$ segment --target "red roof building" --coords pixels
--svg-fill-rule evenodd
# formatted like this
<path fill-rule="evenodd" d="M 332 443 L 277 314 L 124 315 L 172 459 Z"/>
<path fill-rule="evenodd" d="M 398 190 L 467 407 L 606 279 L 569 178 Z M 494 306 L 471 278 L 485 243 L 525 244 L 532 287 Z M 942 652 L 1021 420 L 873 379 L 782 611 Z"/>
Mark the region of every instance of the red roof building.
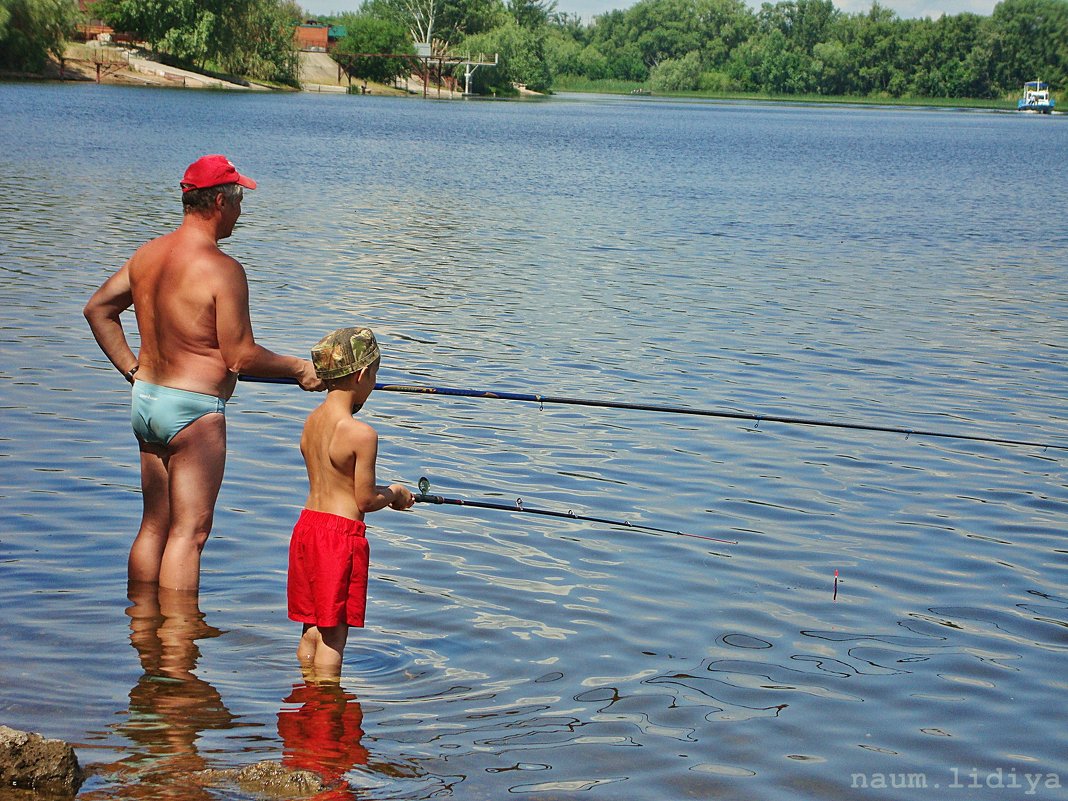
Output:
<path fill-rule="evenodd" d="M 297 26 L 295 33 L 295 39 L 298 49 L 305 51 L 326 52 L 329 44 L 329 26 L 315 22 L 310 21 Z"/>

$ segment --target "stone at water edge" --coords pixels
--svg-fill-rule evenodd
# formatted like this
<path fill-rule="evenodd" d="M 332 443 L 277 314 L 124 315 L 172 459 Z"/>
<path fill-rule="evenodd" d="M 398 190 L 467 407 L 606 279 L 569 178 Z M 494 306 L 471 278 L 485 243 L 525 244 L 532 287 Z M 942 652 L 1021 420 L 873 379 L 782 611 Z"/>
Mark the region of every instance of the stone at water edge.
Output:
<path fill-rule="evenodd" d="M 199 772 L 199 780 L 206 785 L 217 786 L 222 782 L 235 783 L 243 789 L 270 798 L 284 799 L 290 801 L 301 798 L 308 798 L 330 789 L 333 785 L 327 783 L 317 774 L 308 770 L 291 770 L 276 762 L 268 760 L 249 765 L 241 769 L 211 769 Z"/>
<path fill-rule="evenodd" d="M 79 764 L 74 751 L 67 743 L 54 739 L 46 739 L 39 734 L 21 731 L 0 725 L 0 787 L 14 787 L 64 793 L 68 793 L 73 797 L 84 780 L 84 773 Z"/>

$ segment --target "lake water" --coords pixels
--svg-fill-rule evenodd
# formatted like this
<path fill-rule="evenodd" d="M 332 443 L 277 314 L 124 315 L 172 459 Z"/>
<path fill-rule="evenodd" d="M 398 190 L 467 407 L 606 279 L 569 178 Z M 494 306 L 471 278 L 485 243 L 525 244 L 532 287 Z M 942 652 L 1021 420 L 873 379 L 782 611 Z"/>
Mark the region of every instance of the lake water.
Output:
<path fill-rule="evenodd" d="M 252 799 L 234 783 L 206 787 L 196 772 L 275 759 L 343 781 L 334 798 L 387 799 L 943 799 L 1066 798 L 1068 623 L 1068 453 L 1061 450 L 631 411 L 377 393 L 363 413 L 382 435 L 379 478 L 414 483 L 425 474 L 438 494 L 611 518 L 737 541 L 736 546 L 534 515 L 428 506 L 368 517 L 372 559 L 367 629 L 352 632 L 340 688 L 305 686 L 294 657 L 299 627 L 285 618 L 286 545 L 307 487 L 297 446 L 302 420 L 319 399 L 289 386 L 242 384 L 228 409 L 229 459 L 197 602 L 127 595 L 124 563 L 140 514 L 136 449 L 128 422 L 128 386 L 99 353 L 80 312 L 90 292 L 144 240 L 179 223 L 178 178 L 199 154 L 222 151 L 259 182 L 226 249 L 249 269 L 256 336 L 271 349 L 301 354 L 331 328 L 363 322 L 375 328 L 385 354 L 379 380 L 815 418 L 1068 444 L 1068 228 L 1068 126 L 1064 118 L 978 112 L 685 102 L 648 98 L 561 97 L 545 102 L 450 102 L 327 95 L 251 95 L 88 86 L 0 85 L 0 723 L 68 740 L 94 771 L 79 799 Z"/>

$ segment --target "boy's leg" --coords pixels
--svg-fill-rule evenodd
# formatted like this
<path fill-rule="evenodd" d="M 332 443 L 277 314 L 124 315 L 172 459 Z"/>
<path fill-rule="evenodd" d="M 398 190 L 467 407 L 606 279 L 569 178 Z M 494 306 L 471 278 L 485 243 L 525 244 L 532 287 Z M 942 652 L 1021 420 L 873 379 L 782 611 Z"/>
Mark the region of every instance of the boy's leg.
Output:
<path fill-rule="evenodd" d="M 169 486 L 165 452 L 158 446 L 140 443 L 141 482 L 143 505 L 143 513 L 140 526 L 130 551 L 128 563 L 128 579 L 133 582 L 144 582 L 154 584 L 159 580 L 160 567 L 170 526 Z"/>
<path fill-rule="evenodd" d="M 160 569 L 159 582 L 162 587 L 194 591 L 199 587 L 200 556 L 212 527 L 214 509 L 223 477 L 226 451 L 225 419 L 223 414 L 210 413 L 194 421 L 171 440 L 167 462 L 171 516 L 170 527 Z"/>
<path fill-rule="evenodd" d="M 298 661 L 305 666 L 311 666 L 314 661 L 320 637 L 316 625 L 304 623 L 303 628 L 297 651 Z"/>
<path fill-rule="evenodd" d="M 305 623 L 298 649 L 298 659 L 302 665 L 313 667 L 319 673 L 336 675 L 340 673 L 349 627 L 345 622 L 331 627 L 321 627 Z"/>

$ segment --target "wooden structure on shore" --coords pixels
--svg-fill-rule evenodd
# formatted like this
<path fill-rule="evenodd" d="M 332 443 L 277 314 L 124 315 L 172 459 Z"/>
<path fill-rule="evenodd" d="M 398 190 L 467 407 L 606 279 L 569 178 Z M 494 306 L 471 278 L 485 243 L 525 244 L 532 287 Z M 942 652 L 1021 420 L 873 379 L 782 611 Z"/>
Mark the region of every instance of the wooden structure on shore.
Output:
<path fill-rule="evenodd" d="M 88 62 L 95 67 L 95 83 L 100 83 L 102 79 L 119 71 L 129 67 L 129 56 L 126 52 L 116 48 L 105 46 L 95 46 L 91 44 L 80 45 L 68 47 L 63 57 L 59 60 L 60 70 L 60 79 L 64 80 L 65 61 L 70 58 Z"/>
<path fill-rule="evenodd" d="M 419 75 L 423 83 L 423 97 L 428 97 L 431 79 L 435 79 L 439 98 L 443 84 L 447 86 L 450 93 L 455 90 L 456 79 L 451 75 L 445 75 L 446 67 L 464 66 L 465 76 L 464 96 L 470 95 L 470 82 L 475 70 L 481 66 L 496 66 L 499 62 L 499 55 L 494 53 L 492 62 L 481 53 L 474 60 L 469 54 L 465 57 L 442 53 L 437 55 L 432 54 L 429 45 L 416 43 L 416 54 L 406 53 L 340 53 L 335 50 L 330 55 L 338 64 L 338 77 L 339 83 L 343 74 L 347 76 L 351 92 L 353 72 L 360 60 L 370 58 L 395 58 L 404 60 L 410 63 L 415 73 Z"/>

